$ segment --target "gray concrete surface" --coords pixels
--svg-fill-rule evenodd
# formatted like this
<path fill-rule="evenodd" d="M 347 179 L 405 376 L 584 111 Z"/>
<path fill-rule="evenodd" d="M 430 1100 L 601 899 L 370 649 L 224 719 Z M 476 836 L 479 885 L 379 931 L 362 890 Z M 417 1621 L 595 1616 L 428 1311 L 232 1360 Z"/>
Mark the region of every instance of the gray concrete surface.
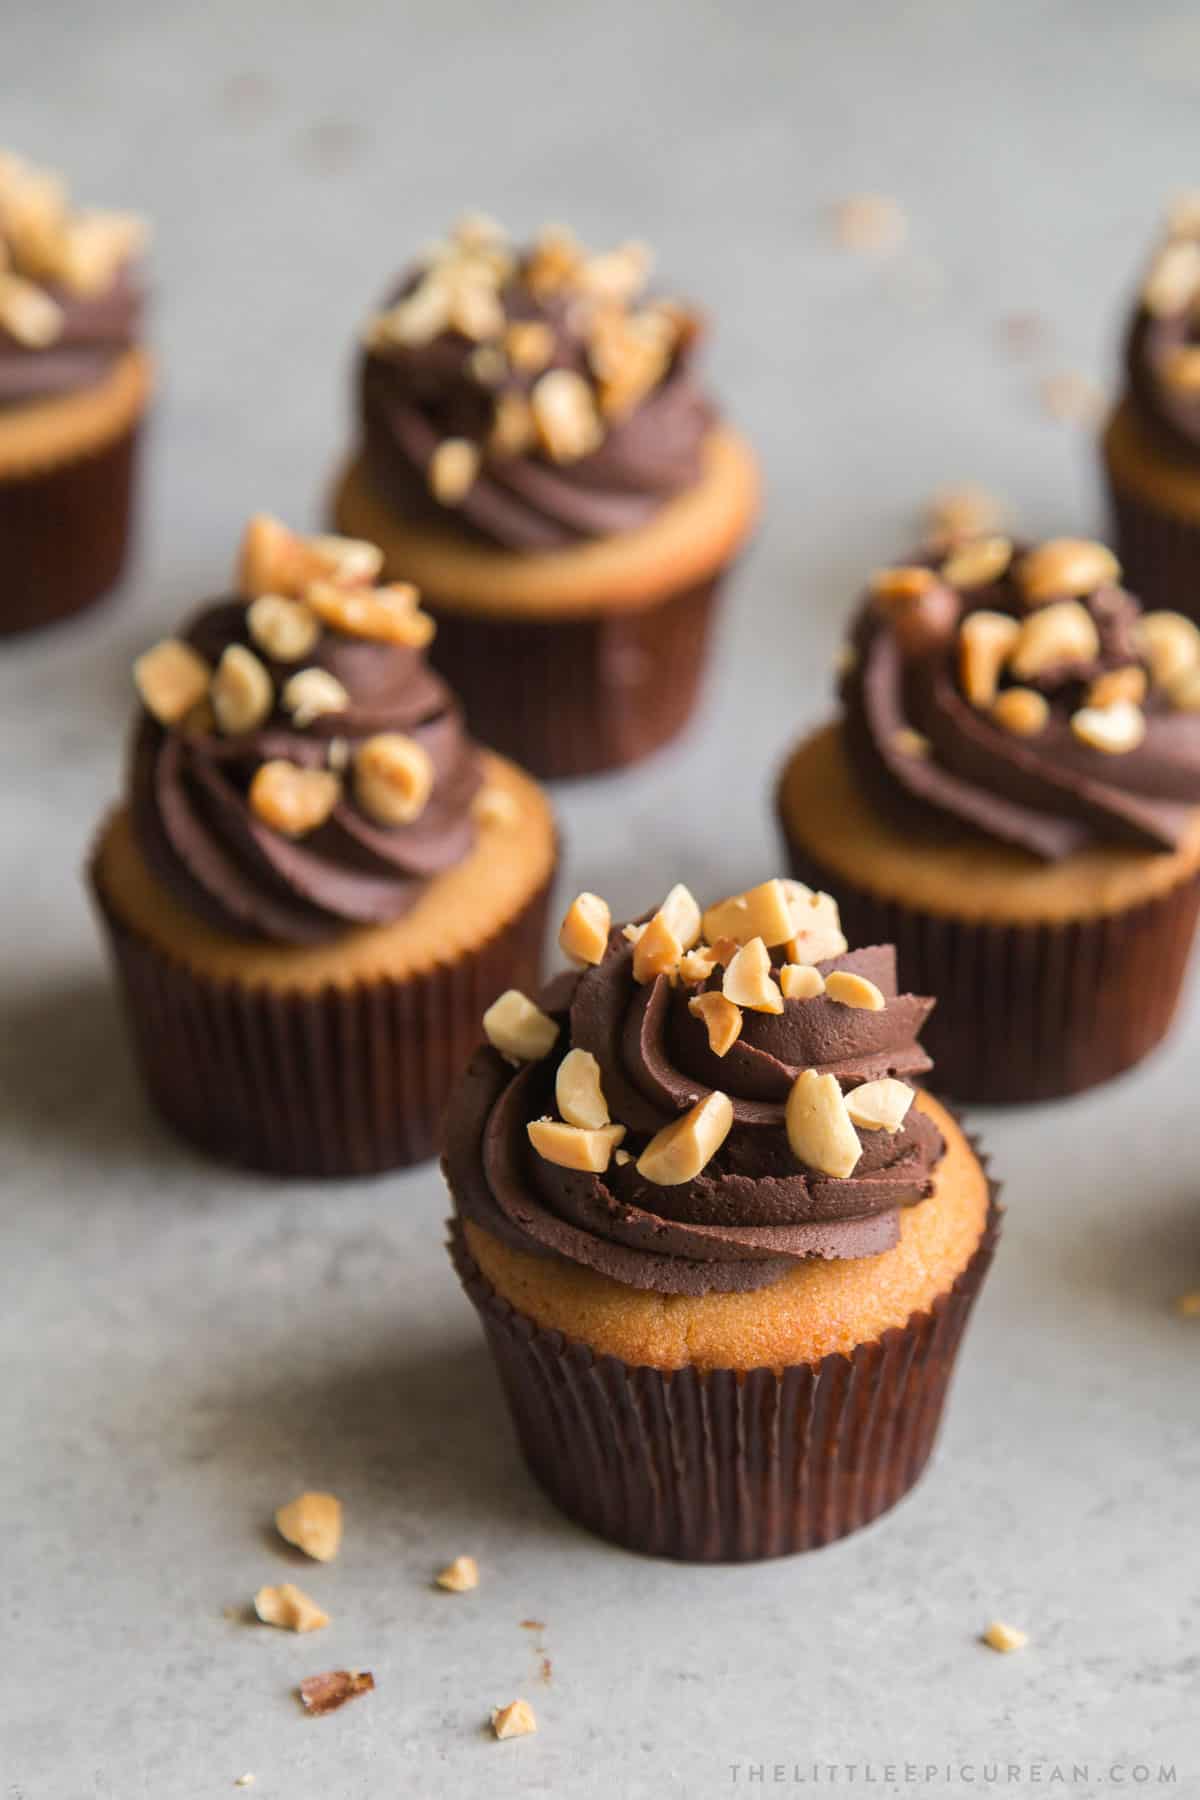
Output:
<path fill-rule="evenodd" d="M 718 1796 L 744 1789 L 882 1795 L 1200 1790 L 1199 1323 L 1173 1316 L 1173 1296 L 1200 1283 L 1196 997 L 1169 1051 L 1107 1091 L 1052 1109 L 979 1119 L 1009 1188 L 1008 1237 L 969 1342 L 936 1465 L 913 1500 L 871 1532 L 811 1558 L 747 1569 L 686 1569 L 634 1560 L 563 1524 L 523 1475 L 476 1331 L 440 1248 L 445 1199 L 434 1168 L 358 1186 L 271 1186 L 197 1161 L 155 1128 L 140 1104 L 77 869 L 116 783 L 132 654 L 226 576 L 235 535 L 251 507 L 311 521 L 345 432 L 347 346 L 365 307 L 407 250 L 471 203 L 525 226 L 560 215 L 601 241 L 634 231 L 656 241 L 672 279 L 713 306 L 713 378 L 764 452 L 771 513 L 738 585 L 707 710 L 686 744 L 632 776 L 561 793 L 569 853 L 562 883 L 639 905 L 677 876 L 710 893 L 777 867 L 768 782 L 789 737 L 824 711 L 838 627 L 863 571 L 907 542 L 916 505 L 935 483 L 971 476 L 1009 495 L 1029 532 L 1097 525 L 1100 509 L 1086 433 L 1045 417 L 1037 383 L 1062 369 L 1108 378 L 1117 311 L 1164 193 L 1199 177 L 1200 20 L 1194 8 L 1120 4 L 588 5 L 157 5 L 15 8 L 4 23 L 2 137 L 71 171 L 87 199 L 141 205 L 158 219 L 156 332 L 165 378 L 148 468 L 142 550 L 121 602 L 54 636 L 0 648 L 4 998 L 0 1077 L 0 1794 L 7 1800 L 203 1800 L 250 1772 L 261 1800 L 378 1800 L 395 1795 Z M 304 1484 L 333 1487 L 347 1505 L 346 1549 L 335 1567 L 294 1569 L 270 1537 L 271 1508 Z M 831 246 L 827 206 L 859 188 L 894 193 L 912 220 L 906 251 L 879 263 Z M 334 1616 L 324 1635 L 297 1639 L 230 1618 L 261 1582 L 299 1576 Z M 373 1668 L 376 1694 L 323 1721 L 304 1719 L 290 1691 L 301 1675 L 340 1662 Z M 490 1706 L 520 1693 L 538 1709 L 538 1737 L 497 1745 L 482 1730 Z M 461 1599 L 430 1591 L 438 1562 L 465 1550 L 481 1561 L 481 1589 Z M 1031 1632 L 1024 1654 L 997 1658 L 976 1637 L 996 1614 Z M 1002 322 L 1033 313 L 1044 340 L 1016 355 Z"/>

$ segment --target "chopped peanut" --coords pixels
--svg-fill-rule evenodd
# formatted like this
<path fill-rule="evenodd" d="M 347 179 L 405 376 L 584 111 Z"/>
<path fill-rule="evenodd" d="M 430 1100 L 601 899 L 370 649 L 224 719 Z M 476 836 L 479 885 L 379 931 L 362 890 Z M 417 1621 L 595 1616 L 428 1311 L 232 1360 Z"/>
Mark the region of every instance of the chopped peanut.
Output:
<path fill-rule="evenodd" d="M 895 1132 L 903 1122 L 915 1098 L 915 1091 L 904 1082 L 889 1077 L 863 1083 L 845 1096 L 847 1112 L 853 1124 L 863 1129 Z"/>
<path fill-rule="evenodd" d="M 436 1585 L 444 1590 L 454 1592 L 463 1592 L 473 1590 L 478 1586 L 479 1578 L 478 1566 L 474 1558 L 466 1555 L 459 1555 L 448 1565 L 438 1572 L 435 1578 Z"/>
<path fill-rule="evenodd" d="M 586 965 L 597 965 L 603 960 L 611 927 L 611 912 L 606 902 L 596 894 L 585 891 L 579 894 L 568 909 L 560 928 L 559 943 L 564 952 L 576 962 Z"/>
<path fill-rule="evenodd" d="M 688 1002 L 688 1012 L 702 1020 L 706 1028 L 710 1048 L 717 1057 L 723 1057 L 736 1041 L 741 1032 L 743 1020 L 741 1009 L 723 994 L 704 992 Z"/>
<path fill-rule="evenodd" d="M 283 759 L 270 759 L 257 769 L 248 789 L 248 803 L 255 816 L 271 828 L 290 838 L 302 837 L 316 830 L 329 819 L 340 797 L 341 783 L 337 774 L 323 770 L 303 767 Z"/>
<path fill-rule="evenodd" d="M 278 595 L 264 594 L 253 600 L 247 610 L 247 623 L 250 634 L 257 646 L 274 661 L 289 663 L 301 661 L 313 650 L 320 633 L 319 621 L 309 608 L 301 602 Z"/>
<path fill-rule="evenodd" d="M 557 1041 L 559 1029 L 553 1020 L 517 989 L 508 989 L 490 1006 L 483 1016 L 483 1029 L 488 1042 L 501 1053 L 519 1061 L 536 1061 L 547 1055 Z"/>
<path fill-rule="evenodd" d="M 781 990 L 785 998 L 800 1001 L 818 997 L 825 992 L 825 980 L 815 966 L 797 963 L 789 963 L 780 968 L 779 975 Z"/>
<path fill-rule="evenodd" d="M 305 1633 L 322 1628 L 329 1623 L 329 1616 L 308 1596 L 294 1584 L 285 1583 L 278 1586 L 264 1586 L 255 1594 L 254 1605 L 256 1614 L 262 1622 L 300 1633 Z"/>
<path fill-rule="evenodd" d="M 782 880 L 773 879 L 743 893 L 735 895 L 708 908 L 701 922 L 704 935 L 710 941 L 726 936 L 733 938 L 740 944 L 758 936 L 770 948 L 788 941 L 796 928 L 788 893 Z"/>
<path fill-rule="evenodd" d="M 535 1733 L 537 1729 L 536 1719 L 533 1710 L 525 1700 L 517 1699 L 505 1706 L 494 1708 L 491 1715 L 491 1725 L 496 1738 L 502 1740 Z"/>
<path fill-rule="evenodd" d="M 781 991 L 773 976 L 769 951 L 761 937 L 753 937 L 738 949 L 725 968 L 721 989 L 725 997 L 738 1006 L 773 1014 L 782 1013 L 784 1004 Z"/>
<path fill-rule="evenodd" d="M 818 1173 L 844 1179 L 851 1175 L 861 1156 L 862 1148 L 847 1109 L 846 1101 L 836 1077 L 808 1069 L 796 1078 L 788 1097 L 785 1118 L 789 1144 L 798 1161 Z"/>
<path fill-rule="evenodd" d="M 211 682 L 209 696 L 218 727 L 225 735 L 237 735 L 255 730 L 269 717 L 274 705 L 274 690 L 270 675 L 260 659 L 242 645 L 230 643 L 224 651 Z"/>
<path fill-rule="evenodd" d="M 305 1492 L 275 1512 L 275 1525 L 281 1536 L 313 1559 L 322 1562 L 332 1561 L 336 1557 L 341 1543 L 343 1524 L 341 1503 L 334 1495 L 320 1492 Z"/>
<path fill-rule="evenodd" d="M 1104 544 L 1091 540 L 1062 538 L 1047 541 L 1026 553 L 1017 566 L 1017 579 L 1027 601 L 1034 605 L 1084 596 L 1119 581 L 1121 572 L 1117 559 Z"/>
<path fill-rule="evenodd" d="M 354 789 L 357 802 L 362 811 L 375 822 L 386 827 L 399 826 L 413 822 L 425 809 L 434 786 L 435 772 L 430 753 L 414 738 L 399 732 L 384 732 L 366 739 L 357 749 L 354 759 Z"/>
<path fill-rule="evenodd" d="M 607 1169 L 612 1153 L 626 1135 L 626 1127 L 612 1123 L 595 1130 L 557 1120 L 542 1118 L 527 1124 L 527 1133 L 534 1150 L 545 1160 L 567 1169 L 581 1172 L 602 1173 Z"/>
<path fill-rule="evenodd" d="M 560 1115 L 568 1124 L 597 1131 L 610 1123 L 609 1109 L 602 1090 L 600 1065 L 593 1054 L 581 1048 L 572 1048 L 560 1063 L 556 1076 L 556 1101 Z"/>
<path fill-rule="evenodd" d="M 692 1179 L 702 1171 L 724 1142 L 733 1124 L 732 1103 L 724 1093 L 715 1089 L 683 1115 L 661 1130 L 650 1140 L 637 1161 L 638 1174 L 657 1185 L 675 1185 Z"/>
<path fill-rule="evenodd" d="M 177 724 L 207 697 L 211 676 L 210 666 L 191 646 L 179 639 L 169 638 L 161 641 L 137 659 L 133 667 L 134 681 L 144 706 L 164 727 Z"/>
<path fill-rule="evenodd" d="M 886 1001 L 878 986 L 865 977 L 850 971 L 832 971 L 825 981 L 825 991 L 828 998 L 849 1007 L 875 1011 L 885 1011 Z"/>

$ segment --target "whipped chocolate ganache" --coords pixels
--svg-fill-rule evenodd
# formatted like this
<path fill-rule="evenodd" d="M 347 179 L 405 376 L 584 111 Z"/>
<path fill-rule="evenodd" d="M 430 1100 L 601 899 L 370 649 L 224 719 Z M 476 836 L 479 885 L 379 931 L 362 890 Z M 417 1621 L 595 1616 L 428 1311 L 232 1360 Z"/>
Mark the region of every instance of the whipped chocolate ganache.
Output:
<path fill-rule="evenodd" d="M 1146 612 L 1121 585 L 1121 570 L 1111 550 L 1090 540 L 1055 539 L 1029 549 L 990 534 L 876 573 L 851 635 L 841 682 L 847 748 L 868 792 L 885 814 L 937 831 L 969 828 L 1053 862 L 1097 841 L 1165 851 L 1176 848 L 1200 799 L 1200 628 L 1173 610 Z"/>
<path fill-rule="evenodd" d="M 433 246 L 403 278 L 366 329 L 360 381 L 367 463 L 374 486 L 400 513 L 444 521 L 482 540 L 515 550 L 545 549 L 634 529 L 700 479 L 703 443 L 715 415 L 693 372 L 693 355 L 703 331 L 693 308 L 650 290 L 651 253 L 633 242 L 593 254 L 563 227 L 546 226 L 529 248 L 516 247 L 496 223 L 478 216 L 461 220 L 448 241 Z"/>
<path fill-rule="evenodd" d="M 931 1066 L 917 1039 L 934 1001 L 900 993 L 892 947 L 847 948 L 834 900 L 797 882 L 777 879 L 702 910 L 685 886 L 675 886 L 655 913 L 636 923 L 614 928 L 607 905 L 596 894 L 580 894 L 565 918 L 559 942 L 579 967 L 550 982 L 537 1001 L 511 990 L 485 1015 L 486 1040 L 470 1066 L 448 1129 L 445 1169 L 462 1214 L 510 1245 L 578 1263 L 628 1285 L 671 1295 L 761 1289 L 806 1257 L 858 1258 L 890 1249 L 899 1239 L 899 1210 L 928 1197 L 945 1144 L 932 1118 L 913 1104 L 913 1081 Z"/>
<path fill-rule="evenodd" d="M 202 609 L 181 638 L 165 639 L 140 658 L 134 673 L 143 709 L 133 740 L 131 781 L 134 834 L 147 865 L 187 909 L 233 935 L 290 944 L 319 942 L 353 926 L 391 922 L 410 910 L 433 877 L 463 860 L 475 842 L 477 807 L 486 801 L 479 759 L 452 694 L 422 656 L 434 627 L 407 583 L 376 585 L 381 555 L 371 544 L 329 536 L 303 537 L 261 514 L 250 523 L 243 541 L 233 595 Z"/>

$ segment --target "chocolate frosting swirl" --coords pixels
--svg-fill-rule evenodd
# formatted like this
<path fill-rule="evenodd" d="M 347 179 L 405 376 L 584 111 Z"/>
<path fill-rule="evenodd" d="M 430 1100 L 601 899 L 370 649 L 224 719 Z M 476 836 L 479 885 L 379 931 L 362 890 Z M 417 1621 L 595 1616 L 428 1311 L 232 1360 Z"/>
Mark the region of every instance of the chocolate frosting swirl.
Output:
<path fill-rule="evenodd" d="M 372 340 L 360 363 L 359 390 L 367 467 L 377 488 L 395 510 L 407 517 L 451 524 L 470 536 L 514 550 L 540 550 L 629 531 L 648 521 L 667 501 L 696 484 L 702 473 L 702 444 L 715 416 L 692 371 L 698 324 L 689 314 L 655 378 L 635 402 L 605 418 L 602 437 L 586 454 L 556 460 L 536 438 L 519 447 L 501 445 L 494 430 L 500 406 L 528 402 L 538 380 L 549 371 L 566 370 L 590 384 L 594 377 L 591 329 L 597 307 L 577 285 L 545 289 L 530 274 L 537 247 L 511 259 L 495 290 L 499 306 L 492 336 L 448 328 L 416 343 Z M 447 506 L 434 497 L 429 476 L 434 452 L 447 439 L 464 441 L 479 453 L 478 469 L 466 493 Z M 546 359 L 530 369 L 503 355 L 504 332 L 512 323 L 542 326 L 548 334 Z M 426 264 L 412 268 L 389 295 L 388 306 L 413 296 L 430 275 Z"/>
<path fill-rule="evenodd" d="M 62 330 L 52 343 L 42 348 L 26 346 L 0 324 L 0 407 L 18 406 L 83 389 L 102 381 L 123 353 L 140 339 L 144 302 L 143 286 L 133 269 L 121 270 L 107 290 L 97 295 L 80 295 L 51 283 L 44 290 L 62 311 Z"/>
<path fill-rule="evenodd" d="M 1180 207 L 1152 261 L 1125 333 L 1124 364 L 1128 389 L 1144 426 L 1171 450 L 1200 454 L 1200 206 L 1187 202 Z"/>
<path fill-rule="evenodd" d="M 359 639 L 326 629 L 303 664 L 331 673 L 349 694 L 349 709 L 320 715 L 302 728 L 279 707 L 278 693 L 299 665 L 275 663 L 248 636 L 245 599 L 229 598 L 201 610 L 185 633 L 186 641 L 214 667 L 228 645 L 245 645 L 264 661 L 275 688 L 276 706 L 260 728 L 227 738 L 202 724 L 164 727 L 144 711 L 134 731 L 130 776 L 132 816 L 137 842 L 148 865 L 183 905 L 218 928 L 240 936 L 293 944 L 320 942 L 346 927 L 395 921 L 414 905 L 433 876 L 462 860 L 474 842 L 471 803 L 481 783 L 479 760 L 452 695 L 414 647 Z M 384 828 L 357 808 L 349 782 L 327 822 L 301 840 L 284 836 L 257 818 L 246 800 L 250 782 L 261 764 L 279 757 L 307 769 L 341 765 L 357 742 L 380 732 L 402 732 L 414 738 L 431 757 L 436 778 L 425 810 L 410 824 Z"/>
<path fill-rule="evenodd" d="M 1200 713 L 1175 709 L 1167 693 L 1155 686 L 1137 640 L 1141 606 L 1117 584 L 1099 585 L 1079 598 L 1096 627 L 1098 654 L 1092 659 L 1062 663 L 1018 684 L 1040 693 L 1049 708 L 1042 728 L 1027 736 L 1004 729 L 987 708 L 969 704 L 958 676 L 960 621 L 981 610 L 1023 620 L 1034 610 L 1020 584 L 1021 555 L 1015 553 L 1002 574 L 983 585 L 955 591 L 943 580 L 920 603 L 931 623 L 920 627 L 916 612 L 867 598 L 852 630 L 848 663 L 840 684 L 847 746 L 860 778 L 880 809 L 920 830 L 955 833 L 965 827 L 1053 862 L 1097 841 L 1168 851 L 1178 846 L 1192 809 L 1200 804 Z M 1107 671 L 1145 669 L 1144 735 L 1137 747 L 1116 755 L 1080 739 L 1071 718 L 1087 704 L 1090 685 Z M 938 559 L 924 555 L 913 565 L 935 570 Z"/>
<path fill-rule="evenodd" d="M 893 947 L 861 948 L 820 966 L 853 971 L 876 983 L 887 1001 L 882 1012 L 853 1008 L 825 997 L 785 1001 L 781 1015 L 746 1010 L 740 1037 L 721 1059 L 711 1051 L 705 1026 L 687 1007 L 701 986 L 673 985 L 665 975 L 644 986 L 634 980 L 632 946 L 614 929 L 599 965 L 553 980 L 540 999 L 560 1030 L 551 1056 L 516 1068 L 489 1045 L 479 1049 L 463 1079 L 447 1124 L 446 1175 L 461 1213 L 516 1247 L 569 1260 L 631 1286 L 670 1295 L 749 1290 L 769 1285 L 807 1257 L 852 1258 L 879 1253 L 899 1241 L 899 1209 L 927 1197 L 944 1142 L 927 1114 L 912 1106 L 898 1131 L 861 1130 L 862 1155 L 851 1177 L 838 1180 L 799 1164 L 789 1145 L 784 1116 L 788 1092 L 801 1070 L 833 1073 L 844 1090 L 889 1075 L 912 1077 L 931 1067 L 916 1039 L 934 1001 L 898 993 Z M 577 1173 L 539 1157 L 529 1142 L 526 1125 L 553 1110 L 557 1066 L 571 1047 L 594 1054 L 612 1119 L 626 1126 L 626 1162 L 611 1161 L 604 1174 Z M 658 1185 L 638 1174 L 637 1156 L 654 1134 L 717 1088 L 732 1099 L 733 1125 L 721 1148 L 697 1177 L 676 1185 Z M 720 989 L 720 969 L 703 986 Z"/>

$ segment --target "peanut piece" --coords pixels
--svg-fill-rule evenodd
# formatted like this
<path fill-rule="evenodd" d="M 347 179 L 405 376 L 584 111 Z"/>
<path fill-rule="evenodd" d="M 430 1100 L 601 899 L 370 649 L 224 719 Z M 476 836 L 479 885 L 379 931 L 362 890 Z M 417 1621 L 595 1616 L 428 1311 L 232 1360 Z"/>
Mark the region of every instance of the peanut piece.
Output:
<path fill-rule="evenodd" d="M 842 970 L 833 972 L 826 978 L 825 989 L 828 998 L 846 1006 L 873 1011 L 885 1011 L 886 1002 L 881 990 L 870 980 L 856 973 Z"/>
<path fill-rule="evenodd" d="M 604 957 L 611 928 L 611 911 L 606 902 L 594 893 L 584 891 L 577 896 L 568 909 L 559 931 L 559 946 L 572 960 L 583 965 L 598 965 Z"/>
<path fill-rule="evenodd" d="M 938 578 L 934 571 L 922 565 L 902 565 L 877 569 L 870 578 L 869 591 L 872 597 L 885 603 L 915 601 L 935 587 Z"/>
<path fill-rule="evenodd" d="M 1100 641 L 1096 626 L 1086 608 L 1077 600 L 1064 600 L 1042 606 L 1023 621 L 1017 641 L 1009 660 L 1012 671 L 1023 682 L 1061 665 L 1093 662 L 1100 653 Z"/>
<path fill-rule="evenodd" d="M 226 735 L 236 735 L 253 731 L 269 717 L 274 705 L 274 690 L 270 675 L 261 661 L 243 645 L 231 644 L 224 651 L 211 682 L 209 696 L 219 730 Z"/>
<path fill-rule="evenodd" d="M 543 1159 L 570 1170 L 581 1172 L 602 1173 L 607 1169 L 613 1151 L 625 1136 L 626 1128 L 619 1124 L 610 1124 L 594 1130 L 548 1118 L 529 1122 L 527 1129 L 529 1139 L 534 1149 Z"/>
<path fill-rule="evenodd" d="M 344 686 L 327 670 L 315 666 L 298 672 L 287 680 L 281 692 L 281 704 L 298 729 L 304 729 L 318 717 L 326 714 L 343 712 L 349 708 L 351 698 Z"/>
<path fill-rule="evenodd" d="M 54 298 L 34 282 L 7 271 L 0 271 L 0 327 L 26 349 L 37 350 L 49 347 L 61 336 L 66 321 L 63 309 Z"/>
<path fill-rule="evenodd" d="M 494 1708 L 491 1714 L 491 1725 L 496 1738 L 502 1740 L 535 1733 L 537 1729 L 536 1718 L 530 1704 L 522 1699 L 517 1699 L 505 1706 Z"/>
<path fill-rule="evenodd" d="M 685 953 L 680 959 L 677 970 L 678 978 L 689 986 L 708 980 L 717 964 L 717 957 L 708 945 L 700 945 Z"/>
<path fill-rule="evenodd" d="M 435 1578 L 436 1585 L 444 1590 L 452 1592 L 463 1592 L 473 1590 L 478 1586 L 479 1574 L 476 1559 L 466 1555 L 459 1555 L 448 1565 L 438 1572 Z"/>
<path fill-rule="evenodd" d="M 836 1077 L 809 1069 L 798 1075 L 789 1094 L 785 1115 L 789 1145 L 798 1161 L 818 1173 L 844 1179 L 851 1175 L 861 1156 L 862 1148 L 847 1110 L 846 1102 Z"/>
<path fill-rule="evenodd" d="M 1028 1633 L 1000 1621 L 992 1621 L 983 1634 L 983 1640 L 990 1648 L 1001 1653 L 1011 1653 L 1024 1648 L 1028 1641 Z"/>
<path fill-rule="evenodd" d="M 410 823 L 420 816 L 427 804 L 434 785 L 435 773 L 433 762 L 428 752 L 417 740 L 402 733 L 386 732 L 369 737 L 358 749 L 354 759 L 354 795 L 361 810 L 375 822 L 386 827 L 395 827 Z"/>
<path fill-rule="evenodd" d="M 722 991 L 725 997 L 737 1005 L 751 1010 L 775 1014 L 782 1013 L 784 1006 L 781 990 L 773 978 L 769 951 L 761 937 L 754 937 L 740 947 L 726 966 L 722 982 Z"/>
<path fill-rule="evenodd" d="M 825 981 L 817 968 L 806 964 L 791 962 L 783 966 L 779 972 L 781 990 L 785 998 L 801 1001 L 817 997 L 825 992 Z"/>
<path fill-rule="evenodd" d="M 284 759 L 271 759 L 256 770 L 248 791 L 248 803 L 253 814 L 269 827 L 290 838 L 299 838 L 317 829 L 327 821 L 337 804 L 341 791 L 340 777 L 328 771 L 302 767 Z"/>
<path fill-rule="evenodd" d="M 304 598 L 311 609 L 325 625 L 348 636 L 419 649 L 424 648 L 432 639 L 435 629 L 433 619 L 417 605 L 417 590 L 408 583 L 394 583 L 384 588 L 343 588 L 327 581 L 311 583 L 304 589 Z"/>
<path fill-rule="evenodd" d="M 1119 582 L 1121 571 L 1117 558 L 1107 546 L 1094 540 L 1061 538 L 1047 541 L 1023 555 L 1017 567 L 1017 579 L 1027 601 L 1036 606 L 1048 601 L 1069 599 L 1090 594 L 1097 589 Z"/>
<path fill-rule="evenodd" d="M 963 619 L 959 632 L 959 674 L 964 694 L 972 707 L 989 708 L 996 697 L 1001 671 L 1021 636 L 1021 626 L 1016 619 L 998 612 L 981 609 Z"/>
<path fill-rule="evenodd" d="M 210 665 L 189 645 L 176 637 L 162 640 L 140 656 L 133 665 L 133 678 L 143 705 L 163 726 L 175 725 L 204 701 L 208 693 L 211 677 Z"/>
<path fill-rule="evenodd" d="M 281 1536 L 314 1560 L 327 1563 L 336 1557 L 341 1543 L 343 1524 L 341 1503 L 334 1495 L 321 1492 L 305 1492 L 275 1512 L 275 1525 Z"/>
<path fill-rule="evenodd" d="M 441 442 L 433 452 L 428 471 L 430 491 L 441 505 L 449 507 L 459 504 L 471 489 L 478 474 L 481 459 L 477 447 L 467 439 L 450 438 Z"/>
<path fill-rule="evenodd" d="M 261 1622 L 300 1633 L 305 1633 L 322 1628 L 329 1624 L 329 1616 L 307 1595 L 292 1583 L 285 1583 L 277 1586 L 265 1586 L 259 1589 L 254 1598 L 255 1611 Z"/>
<path fill-rule="evenodd" d="M 602 1090 L 600 1065 L 593 1054 L 581 1048 L 572 1048 L 562 1060 L 556 1074 L 556 1101 L 560 1115 L 568 1124 L 595 1131 L 611 1123 L 608 1105 Z"/>
<path fill-rule="evenodd" d="M 528 374 L 538 374 L 547 367 L 554 353 L 555 345 L 554 333 L 548 325 L 539 320 L 520 320 L 509 323 L 504 334 L 504 349 L 513 368 Z"/>
<path fill-rule="evenodd" d="M 847 1112 L 853 1124 L 863 1129 L 895 1132 L 900 1128 L 915 1098 L 915 1091 L 904 1082 L 890 1077 L 867 1082 L 854 1089 L 845 1096 Z"/>
<path fill-rule="evenodd" d="M 555 1022 L 519 990 L 508 989 L 483 1014 L 483 1029 L 488 1042 L 501 1053 L 518 1061 L 536 1061 L 547 1055 L 557 1041 L 559 1029 Z"/>
<path fill-rule="evenodd" d="M 1147 310 L 1155 317 L 1164 317 L 1189 307 L 1200 289 L 1200 244 L 1185 238 L 1165 245 L 1155 257 L 1142 289 L 1142 300 Z"/>
<path fill-rule="evenodd" d="M 1146 719 L 1140 708 L 1127 701 L 1121 701 L 1103 708 L 1083 707 L 1071 716 L 1071 729 L 1076 737 L 1091 748 L 1110 754 L 1126 754 L 1137 748 L 1144 740 L 1146 733 Z"/>
<path fill-rule="evenodd" d="M 1146 671 L 1137 665 L 1130 665 L 1104 672 L 1089 685 L 1086 704 L 1091 707 L 1102 708 L 1124 701 L 1140 706 L 1145 699 L 1148 685 Z"/>
<path fill-rule="evenodd" d="M 633 966 L 634 979 L 641 984 L 649 983 L 662 975 L 673 976 L 682 952 L 682 944 L 670 929 L 661 910 L 651 918 L 639 934 L 634 945 Z"/>
<path fill-rule="evenodd" d="M 1138 648 L 1149 665 L 1152 679 L 1157 686 L 1170 690 L 1179 679 L 1200 666 L 1200 630 L 1194 622 L 1180 613 L 1166 610 L 1158 610 L 1144 613 L 1137 623 L 1136 631 Z"/>
<path fill-rule="evenodd" d="M 320 634 L 319 622 L 309 608 L 302 603 L 279 595 L 265 594 L 253 600 L 247 610 L 247 624 L 250 634 L 257 646 L 275 661 L 288 663 L 300 661 L 311 652 Z"/>
<path fill-rule="evenodd" d="M 733 938 L 740 944 L 758 936 L 770 948 L 788 941 L 796 929 L 793 901 L 783 880 L 773 879 L 713 905 L 705 911 L 701 924 L 704 936 L 710 941 L 723 937 Z"/>
<path fill-rule="evenodd" d="M 534 421 L 543 446 L 553 461 L 564 463 L 577 461 L 594 451 L 603 439 L 603 429 L 590 386 L 581 375 L 570 369 L 554 369 L 539 377 L 532 390 L 530 398 Z"/>
<path fill-rule="evenodd" d="M 999 693 L 991 706 L 991 717 L 1001 728 L 1017 736 L 1035 736 L 1044 729 L 1049 719 L 1050 708 L 1046 698 L 1036 690 L 1023 687 L 1013 687 Z"/>
<path fill-rule="evenodd" d="M 787 955 L 792 963 L 811 964 L 827 961 L 847 952 L 848 943 L 840 928 L 840 917 L 836 900 L 826 893 L 812 890 L 800 881 L 784 878 L 782 885 L 787 897 L 792 919 L 792 934 L 787 944 Z"/>
<path fill-rule="evenodd" d="M 741 1009 L 723 994 L 705 992 L 691 999 L 688 1004 L 689 1012 L 703 1021 L 707 1031 L 709 1047 L 716 1056 L 723 1057 L 736 1041 L 741 1032 L 743 1020 Z"/>
<path fill-rule="evenodd" d="M 971 589 L 997 582 L 1006 572 L 1013 556 L 1013 544 L 1007 537 L 996 535 L 977 538 L 964 544 L 953 552 L 942 565 L 941 576 L 948 584 L 958 589 Z"/>
<path fill-rule="evenodd" d="M 733 1124 L 732 1103 L 724 1092 L 714 1090 L 653 1137 L 637 1159 L 637 1171 L 643 1178 L 658 1185 L 675 1185 L 692 1179 L 703 1170 L 725 1141 Z"/>

